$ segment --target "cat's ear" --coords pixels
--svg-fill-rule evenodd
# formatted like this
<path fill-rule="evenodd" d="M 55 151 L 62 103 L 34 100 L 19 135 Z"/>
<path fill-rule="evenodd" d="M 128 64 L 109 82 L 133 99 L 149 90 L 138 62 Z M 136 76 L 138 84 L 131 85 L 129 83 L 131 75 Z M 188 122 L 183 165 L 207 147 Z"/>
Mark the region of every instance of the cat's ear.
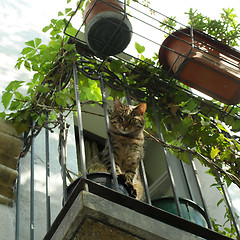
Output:
<path fill-rule="evenodd" d="M 134 110 L 138 112 L 140 115 L 144 115 L 145 112 L 147 108 L 147 104 L 145 103 L 140 103 Z"/>
<path fill-rule="evenodd" d="M 114 100 L 114 108 L 115 110 L 122 106 L 122 105 L 119 99 L 115 97 Z"/>

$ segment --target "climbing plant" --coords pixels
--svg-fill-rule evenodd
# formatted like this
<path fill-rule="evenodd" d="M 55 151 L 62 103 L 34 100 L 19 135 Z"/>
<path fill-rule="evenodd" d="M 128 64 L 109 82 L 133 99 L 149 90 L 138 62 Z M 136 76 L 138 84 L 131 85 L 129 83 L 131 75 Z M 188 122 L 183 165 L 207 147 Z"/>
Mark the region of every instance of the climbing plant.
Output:
<path fill-rule="evenodd" d="M 58 17 L 52 20 L 48 26 L 44 27 L 42 31 L 50 34 L 49 42 L 44 44 L 40 38 L 36 38 L 25 43 L 26 45 L 16 63 L 17 70 L 23 67 L 32 73 L 32 80 L 16 80 L 9 83 L 2 95 L 2 103 L 5 109 L 0 116 L 12 122 L 19 134 L 25 133 L 26 147 L 30 144 L 31 138 L 28 133 L 34 121 L 36 136 L 44 126 L 50 130 L 62 124 L 62 117 L 67 117 L 69 113 L 76 111 L 76 104 L 72 71 L 73 64 L 83 61 L 88 64 L 89 68 L 96 69 L 102 67 L 105 75 L 120 79 L 124 78 L 126 82 L 131 88 L 137 100 L 148 101 L 150 94 L 141 94 L 155 88 L 155 99 L 162 132 L 164 137 L 164 141 L 153 136 L 156 129 L 153 113 L 150 106 L 146 117 L 146 135 L 172 151 L 179 158 L 185 162 L 189 162 L 188 153 L 192 154 L 204 165 L 209 166 L 209 174 L 215 176 L 218 183 L 217 173 L 221 172 L 224 179 L 228 186 L 233 182 L 240 187 L 240 149 L 239 138 L 237 134 L 240 130 L 239 106 L 235 106 L 229 114 L 223 113 L 224 106 L 219 102 L 201 99 L 201 97 L 193 97 L 182 88 L 170 88 L 158 80 L 164 78 L 164 73 L 155 56 L 151 59 L 144 57 L 145 47 L 136 42 L 135 47 L 141 61 L 133 60 L 130 65 L 120 60 L 107 60 L 103 66 L 98 58 L 79 49 L 70 38 L 64 35 L 67 19 L 75 13 L 71 8 L 66 8 L 64 12 L 58 12 Z M 233 9 L 223 9 L 220 20 L 213 20 L 191 9 L 188 13 L 189 19 L 189 24 L 217 38 L 223 42 L 232 46 L 239 46 L 239 39 L 240 25 L 236 20 L 236 15 Z M 91 104 L 98 103 L 102 100 L 96 73 L 89 73 L 89 77 L 78 70 L 79 87 L 82 104 Z M 164 19 L 160 27 L 170 32 L 177 26 L 173 16 L 169 19 Z M 110 98 L 117 96 L 124 97 L 124 92 L 116 89 L 110 89 Z M 234 228 L 224 231 L 230 236 L 234 236 Z M 70 24 L 67 31 L 77 32 Z M 24 96 L 21 90 L 23 86 L 28 89 Z M 85 0 L 79 6 L 80 11 L 84 8 Z M 149 5 L 148 1 L 142 2 Z M 231 220 L 228 213 L 227 218 Z"/>

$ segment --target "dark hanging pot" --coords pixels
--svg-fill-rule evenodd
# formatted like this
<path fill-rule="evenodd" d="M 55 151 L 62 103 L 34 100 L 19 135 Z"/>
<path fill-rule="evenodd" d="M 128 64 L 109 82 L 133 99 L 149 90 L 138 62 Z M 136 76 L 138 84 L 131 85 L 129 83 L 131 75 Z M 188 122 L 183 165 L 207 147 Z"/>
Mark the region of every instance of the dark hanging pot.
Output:
<path fill-rule="evenodd" d="M 112 175 L 108 173 L 102 172 L 94 172 L 96 173 L 91 173 L 87 174 L 87 178 L 90 180 L 95 181 L 95 182 L 112 189 L 114 189 Z M 67 198 L 69 198 L 71 194 L 74 190 L 77 184 L 81 179 L 81 177 L 79 177 L 70 184 L 67 188 Z M 130 196 L 129 191 L 126 184 L 124 183 L 120 180 L 118 180 L 119 190 L 119 192 L 125 195 Z"/>
<path fill-rule="evenodd" d="M 207 221 L 206 219 L 204 210 L 194 202 L 188 199 L 181 198 L 179 199 L 181 211 L 184 219 L 191 221 L 204 227 L 208 227 Z M 152 201 L 152 205 L 159 208 L 171 213 L 175 215 L 178 215 L 178 213 L 175 201 L 173 197 L 163 197 L 156 200 Z"/>
<path fill-rule="evenodd" d="M 104 57 L 116 55 L 122 52 L 128 45 L 131 40 L 132 34 L 132 27 L 130 22 L 124 13 L 124 8 L 123 4 L 117 0 L 92 0 L 86 7 L 83 15 L 85 23 L 85 38 L 86 42 L 90 49 L 98 55 Z"/>
<path fill-rule="evenodd" d="M 159 60 L 164 69 L 173 73 L 174 73 L 175 77 L 185 84 L 228 105 L 240 103 L 240 52 L 239 52 L 206 34 L 198 30 L 193 30 L 193 39 L 191 36 L 191 28 L 186 28 L 175 32 L 168 36 L 162 44 L 159 53 Z M 192 39 L 194 44 L 192 46 Z"/>

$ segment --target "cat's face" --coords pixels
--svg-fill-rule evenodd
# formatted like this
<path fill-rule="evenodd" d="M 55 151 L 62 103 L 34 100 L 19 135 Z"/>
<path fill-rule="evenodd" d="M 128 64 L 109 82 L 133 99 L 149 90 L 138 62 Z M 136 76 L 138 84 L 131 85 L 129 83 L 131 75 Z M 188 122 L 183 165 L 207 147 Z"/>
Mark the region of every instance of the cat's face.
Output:
<path fill-rule="evenodd" d="M 147 106 L 146 103 L 142 103 L 137 106 L 127 106 L 123 104 L 116 98 L 115 97 L 114 104 L 114 110 L 110 118 L 110 125 L 111 131 L 113 131 L 116 133 L 120 133 L 124 135 L 136 135 L 140 133 L 144 129 L 145 125 L 145 120 L 144 115 Z"/>

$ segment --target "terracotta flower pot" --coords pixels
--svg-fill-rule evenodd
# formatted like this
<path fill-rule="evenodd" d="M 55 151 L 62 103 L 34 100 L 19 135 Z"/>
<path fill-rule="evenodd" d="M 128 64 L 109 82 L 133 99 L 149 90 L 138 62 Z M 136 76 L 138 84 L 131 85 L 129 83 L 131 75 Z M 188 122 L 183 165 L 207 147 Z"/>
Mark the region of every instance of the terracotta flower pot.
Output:
<path fill-rule="evenodd" d="M 104 0 L 106 1 L 98 0 L 92 0 L 86 7 L 83 15 L 86 27 L 85 30 L 85 38 L 86 42 L 90 49 L 98 55 L 104 57 L 118 54 L 122 52 L 128 45 L 131 40 L 132 34 L 132 27 L 130 22 L 124 13 L 124 8 L 122 3 L 117 0 Z"/>
<path fill-rule="evenodd" d="M 168 36 L 162 44 L 159 53 L 159 58 L 160 64 L 162 64 L 164 69 L 173 71 L 172 72 L 176 75 L 174 76 L 185 84 L 202 92 L 226 104 L 236 104 L 240 102 L 240 52 L 226 45 L 204 33 L 198 30 L 193 30 L 194 46 L 191 45 L 192 41 L 191 39 L 190 28 L 186 28 L 175 32 Z"/>

